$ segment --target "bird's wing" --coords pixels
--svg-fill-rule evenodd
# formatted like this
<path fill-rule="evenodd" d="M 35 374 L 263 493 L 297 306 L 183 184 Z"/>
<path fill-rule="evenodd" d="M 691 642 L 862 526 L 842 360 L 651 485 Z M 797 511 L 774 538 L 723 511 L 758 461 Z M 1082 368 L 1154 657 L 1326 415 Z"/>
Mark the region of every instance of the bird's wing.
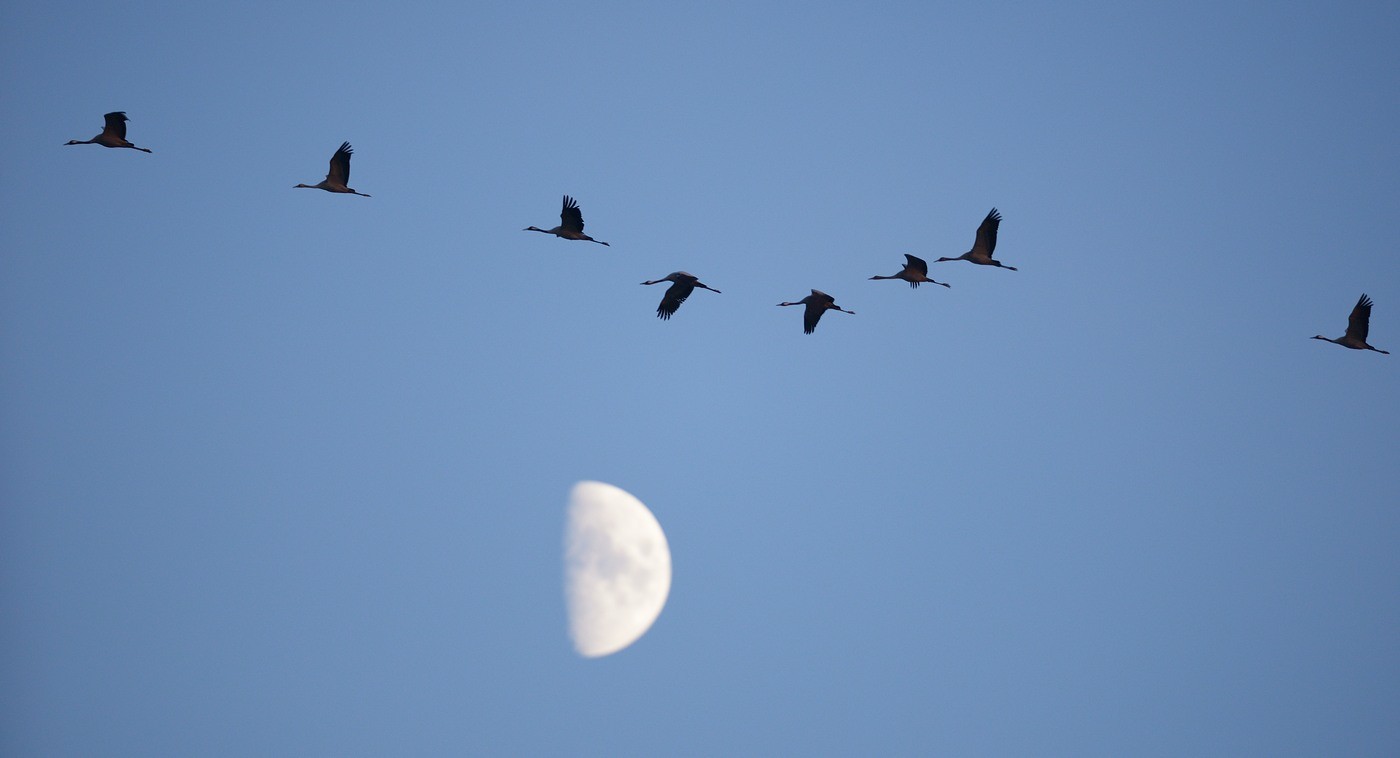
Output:
<path fill-rule="evenodd" d="M 1001 215 L 994 207 L 985 218 L 977 230 L 975 241 L 972 252 L 981 252 L 990 258 L 995 248 Z"/>
<path fill-rule="evenodd" d="M 812 296 L 829 302 L 834 303 L 834 297 L 817 289 L 812 289 L 811 292 Z"/>
<path fill-rule="evenodd" d="M 126 123 L 127 118 L 124 112 L 112 112 L 104 115 L 105 124 L 103 132 L 112 134 L 125 141 L 126 135 Z"/>
<path fill-rule="evenodd" d="M 1369 297 L 1363 294 L 1354 308 L 1350 315 L 1346 336 L 1365 342 L 1368 336 L 1369 328 L 1369 320 L 1372 307 L 1372 302 Z"/>
<path fill-rule="evenodd" d="M 332 183 L 348 186 L 350 171 L 350 161 L 353 151 L 350 143 L 344 141 L 331 158 L 327 180 Z"/>
<path fill-rule="evenodd" d="M 683 281 L 673 283 L 667 290 L 658 308 L 658 315 L 663 319 L 668 319 L 693 292 L 693 284 Z"/>
<path fill-rule="evenodd" d="M 909 254 L 905 254 L 907 261 L 906 267 L 914 270 L 922 274 L 926 277 L 928 273 L 928 265 L 926 261 L 918 257 Z"/>
<path fill-rule="evenodd" d="M 809 334 L 813 332 L 818 322 L 822 315 L 826 310 L 826 303 L 817 299 L 812 299 L 807 302 L 804 312 L 804 331 Z"/>
<path fill-rule="evenodd" d="M 572 198 L 566 195 L 563 199 L 563 206 L 561 212 L 561 225 L 564 229 L 578 232 L 582 232 L 584 228 L 584 223 L 580 209 L 576 201 Z"/>

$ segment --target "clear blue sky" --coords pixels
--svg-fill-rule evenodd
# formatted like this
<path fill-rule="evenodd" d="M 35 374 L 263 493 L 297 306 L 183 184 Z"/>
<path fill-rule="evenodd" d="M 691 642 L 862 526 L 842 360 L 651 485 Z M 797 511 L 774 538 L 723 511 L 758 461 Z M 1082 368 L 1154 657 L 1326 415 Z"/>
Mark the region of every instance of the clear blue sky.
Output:
<path fill-rule="evenodd" d="M 1394 755 L 1400 751 L 1400 399 L 1400 274 L 1394 228 L 1400 215 L 1400 7 L 1393 3 L 755 4 L 245 5 L 7 2 L 0 11 L 0 204 L 0 752 L 9 755 L 430 755 L 497 754 Z M 581 478 L 615 483 L 648 503 L 670 538 L 675 580 L 668 606 L 646 637 L 615 657 L 579 660 L 565 635 L 561 549 L 565 497 Z M 1019 272 L 946 262 L 933 273 L 952 289 L 866 279 L 898 270 L 903 255 L 957 256 L 993 205 L 1004 213 L 997 255 Z M 697 292 L 668 323 L 654 317 L 662 288 L 637 285 L 683 268 L 724 293 Z M 1360 293 L 1374 297 L 1371 342 L 1398 355 L 1355 352 L 1307 338 L 1340 335 Z M 351 184 L 372 199 L 291 188 L 319 181 L 342 140 L 356 147 Z M 520 231 L 553 224 L 567 192 L 605 247 Z M 831 314 L 807 337 L 797 309 L 773 307 L 817 287 L 858 315 Z M 112 109 L 130 114 L 130 139 L 155 153 L 82 146 Z"/>

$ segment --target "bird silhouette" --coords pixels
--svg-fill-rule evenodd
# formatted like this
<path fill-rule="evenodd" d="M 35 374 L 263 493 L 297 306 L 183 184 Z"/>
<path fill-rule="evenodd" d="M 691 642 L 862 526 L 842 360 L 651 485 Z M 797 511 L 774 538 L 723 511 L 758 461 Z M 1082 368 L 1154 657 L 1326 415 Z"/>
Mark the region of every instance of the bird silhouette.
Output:
<path fill-rule="evenodd" d="M 810 295 L 797 302 L 783 302 L 776 305 L 781 306 L 787 306 L 804 305 L 804 332 L 808 334 L 813 333 L 819 320 L 824 312 L 828 310 L 835 310 L 854 315 L 854 311 L 843 309 L 836 305 L 834 297 L 813 288 Z"/>
<path fill-rule="evenodd" d="M 917 288 L 920 283 L 927 282 L 950 288 L 950 284 L 936 281 L 927 277 L 928 265 L 925 260 L 909 254 L 904 254 L 907 260 L 903 270 L 892 276 L 885 276 L 879 275 L 868 277 L 872 280 L 899 279 L 908 282 L 912 288 Z"/>
<path fill-rule="evenodd" d="M 686 300 L 697 286 L 720 294 L 720 291 L 701 283 L 696 276 L 684 271 L 677 271 L 657 280 L 641 282 L 642 285 L 652 285 L 668 281 L 672 282 L 671 286 L 667 289 L 657 309 L 657 316 L 663 320 L 668 320 Z"/>
<path fill-rule="evenodd" d="M 561 238 L 572 240 L 584 240 L 598 243 L 607 246 L 609 243 L 594 239 L 583 233 L 584 223 L 580 208 L 574 199 L 565 194 L 560 217 L 562 222 L 559 226 L 546 230 L 531 225 L 523 230 L 542 232 L 555 235 Z"/>
<path fill-rule="evenodd" d="M 350 174 L 350 160 L 354 150 L 348 142 L 343 142 L 330 159 L 328 174 L 324 180 L 315 185 L 297 184 L 293 188 L 315 188 L 335 193 L 354 194 L 366 197 L 371 196 L 357 191 L 347 186 Z"/>
<path fill-rule="evenodd" d="M 1367 343 L 1370 316 L 1373 303 L 1369 297 L 1363 293 L 1349 316 L 1348 325 L 1345 333 L 1341 338 L 1333 339 L 1321 335 L 1317 335 L 1311 338 L 1331 342 L 1348 348 L 1360 350 L 1370 350 L 1385 354 L 1390 352 L 1372 346 Z"/>
<path fill-rule="evenodd" d="M 974 244 L 971 250 L 957 257 L 939 257 L 936 262 L 964 260 L 981 265 L 989 265 L 1015 271 L 1015 267 L 1005 265 L 992 257 L 996 244 L 999 226 L 1002 217 L 994 207 L 984 219 L 977 230 Z"/>
<path fill-rule="evenodd" d="M 126 140 L 126 121 L 129 120 L 124 112 L 111 112 L 104 115 L 105 125 L 103 131 L 92 139 L 84 141 L 76 140 L 71 140 L 65 145 L 90 144 L 96 144 L 111 148 L 129 148 L 148 153 L 152 153 L 150 149 L 139 147 Z"/>

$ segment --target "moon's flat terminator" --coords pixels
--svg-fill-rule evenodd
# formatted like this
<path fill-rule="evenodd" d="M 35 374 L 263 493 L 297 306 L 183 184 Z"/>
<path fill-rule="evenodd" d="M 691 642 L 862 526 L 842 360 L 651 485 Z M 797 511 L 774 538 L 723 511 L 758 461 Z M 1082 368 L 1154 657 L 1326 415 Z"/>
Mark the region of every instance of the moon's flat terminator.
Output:
<path fill-rule="evenodd" d="M 656 518 L 638 499 L 618 487 L 594 481 L 581 481 L 572 488 L 567 509 L 565 536 L 565 592 L 570 636 L 579 655 L 591 658 L 612 654 L 632 644 L 648 630 L 665 606 L 671 583 L 671 559 L 666 538 Z"/>

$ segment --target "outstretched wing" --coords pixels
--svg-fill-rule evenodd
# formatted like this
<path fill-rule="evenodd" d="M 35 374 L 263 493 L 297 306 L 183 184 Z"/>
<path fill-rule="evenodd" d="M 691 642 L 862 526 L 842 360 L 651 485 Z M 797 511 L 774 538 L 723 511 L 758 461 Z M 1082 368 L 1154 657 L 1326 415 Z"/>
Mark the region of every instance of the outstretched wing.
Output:
<path fill-rule="evenodd" d="M 674 283 L 667 289 L 657 309 L 658 317 L 664 320 L 669 319 L 687 299 L 693 291 L 694 285 L 690 282 L 682 280 Z"/>
<path fill-rule="evenodd" d="M 104 133 L 112 134 L 125 141 L 126 135 L 126 125 L 127 117 L 124 112 L 112 112 L 104 115 L 105 124 L 104 129 Z"/>
<path fill-rule="evenodd" d="M 906 268 L 911 269 L 927 277 L 928 272 L 928 265 L 925 260 L 909 254 L 905 254 L 907 261 Z"/>
<path fill-rule="evenodd" d="M 1369 322 L 1372 306 L 1372 302 L 1368 296 L 1363 293 L 1350 314 L 1346 337 L 1356 339 L 1364 343 L 1367 339 L 1369 330 Z"/>
<path fill-rule="evenodd" d="M 331 158 L 327 178 L 328 182 L 344 186 L 348 186 L 350 171 L 350 161 L 353 151 L 350 143 L 344 141 Z"/>
<path fill-rule="evenodd" d="M 561 212 L 561 226 L 566 230 L 577 232 L 582 232 L 584 228 L 584 223 L 580 209 L 576 201 L 572 198 L 566 195 L 563 198 L 563 206 Z"/>
<path fill-rule="evenodd" d="M 804 312 L 804 332 L 808 334 L 813 333 L 820 318 L 827 309 L 827 301 L 822 299 L 813 297 L 808 299 Z"/>
<path fill-rule="evenodd" d="M 974 245 L 972 249 L 974 253 L 981 252 L 990 258 L 996 246 L 998 229 L 1002 216 L 994 207 L 984 219 L 977 231 Z"/>

